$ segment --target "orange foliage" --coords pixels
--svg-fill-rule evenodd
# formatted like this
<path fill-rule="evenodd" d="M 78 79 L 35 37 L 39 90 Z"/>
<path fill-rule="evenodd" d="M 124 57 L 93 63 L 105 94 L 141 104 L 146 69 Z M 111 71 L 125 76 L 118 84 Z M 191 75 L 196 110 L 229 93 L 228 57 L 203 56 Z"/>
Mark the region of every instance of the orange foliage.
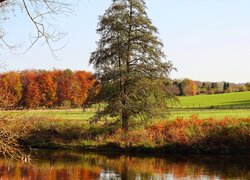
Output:
<path fill-rule="evenodd" d="M 41 96 L 39 87 L 39 83 L 36 80 L 37 75 L 35 71 L 23 71 L 21 74 L 21 80 L 23 88 L 22 103 L 22 105 L 28 108 L 34 108 L 38 107 L 40 102 Z"/>
<path fill-rule="evenodd" d="M 250 147 L 250 118 L 235 119 L 235 118 L 226 117 L 220 120 L 212 118 L 204 119 L 199 119 L 198 116 L 192 116 L 188 119 L 178 118 L 173 121 L 166 121 L 152 125 L 144 129 L 138 130 L 134 130 L 126 133 L 121 130 L 117 131 L 108 138 L 108 142 L 114 143 L 118 143 L 122 147 L 150 146 L 151 147 L 163 147 L 167 145 L 181 145 L 181 147 L 201 149 L 205 151 L 208 150 L 209 152 L 216 149 L 220 149 L 221 151 L 234 150 L 237 148 Z"/>
<path fill-rule="evenodd" d="M 191 94 L 191 95 L 195 96 L 193 95 L 196 95 L 197 91 L 197 87 L 194 81 L 192 80 L 190 80 L 189 83 Z"/>
<path fill-rule="evenodd" d="M 62 70 L 45 71 L 26 70 L 28 71 L 16 72 L 11 72 L 3 74 L 0 74 L 0 107 L 3 107 L 3 97 L 8 98 L 8 102 L 11 102 L 12 107 L 16 108 L 19 106 L 26 108 L 48 107 L 61 106 L 65 106 L 66 103 L 69 106 L 78 107 L 82 107 L 88 98 L 90 93 L 92 97 L 93 88 L 96 83 L 96 79 L 90 72 L 80 71 L 73 72 L 69 70 L 60 71 Z"/>
<path fill-rule="evenodd" d="M 41 97 L 40 104 L 42 106 L 51 107 L 55 104 L 56 100 L 56 93 L 57 87 L 55 81 L 53 79 L 53 73 L 49 72 L 46 72 L 39 74 L 37 78 L 38 78 L 39 88 L 41 93 Z"/>
<path fill-rule="evenodd" d="M 22 94 L 22 86 L 20 80 L 20 75 L 16 72 L 8 72 L 10 73 L 1 74 L 0 77 L 0 93 L 1 98 L 0 103 L 2 102 L 2 104 L 0 104 L 0 107 L 8 108 L 12 108 L 17 106 L 21 98 Z M 6 104 L 10 107 L 5 107 L 6 105 Z M 7 102 L 9 103 L 6 103 Z"/>

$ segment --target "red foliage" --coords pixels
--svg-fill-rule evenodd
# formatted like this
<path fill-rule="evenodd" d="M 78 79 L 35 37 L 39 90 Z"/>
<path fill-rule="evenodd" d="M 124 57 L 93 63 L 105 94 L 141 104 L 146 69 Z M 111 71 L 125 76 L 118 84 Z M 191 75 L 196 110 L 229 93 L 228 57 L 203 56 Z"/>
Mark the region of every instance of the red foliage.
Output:
<path fill-rule="evenodd" d="M 40 74 L 39 74 L 37 78 L 38 84 L 39 82 L 39 87 L 41 95 L 40 104 L 42 106 L 48 107 L 52 107 L 55 104 L 56 100 L 56 93 L 57 87 L 55 81 L 53 79 L 53 73 L 49 72 L 44 72 Z"/>
<path fill-rule="evenodd" d="M 22 102 L 21 105 L 28 108 L 35 108 L 39 106 L 41 97 L 39 86 L 39 85 L 36 78 L 37 78 L 37 72 L 35 71 L 25 71 L 21 72 L 21 81 L 23 88 Z"/>
<path fill-rule="evenodd" d="M 66 71 L 62 71 L 58 72 L 58 74 L 56 78 L 57 86 L 57 104 L 60 104 L 58 105 L 65 103 L 67 101 L 72 101 L 72 95 L 74 95 L 74 91 L 72 91 L 73 76 L 73 72 L 69 70 L 64 70 Z"/>
<path fill-rule="evenodd" d="M 96 79 L 91 73 L 83 71 L 72 72 L 71 70 L 63 70 L 43 71 L 27 70 L 19 73 L 17 72 L 13 72 L 2 74 L 0 74 L 0 96 L 8 98 L 16 108 L 19 105 L 25 108 L 48 107 L 61 106 L 67 103 L 72 106 L 77 107 L 82 107 L 88 98 L 91 90 L 92 92 L 94 87 L 96 83 Z M 0 102 L 0 106 L 4 103 L 1 97 Z"/>

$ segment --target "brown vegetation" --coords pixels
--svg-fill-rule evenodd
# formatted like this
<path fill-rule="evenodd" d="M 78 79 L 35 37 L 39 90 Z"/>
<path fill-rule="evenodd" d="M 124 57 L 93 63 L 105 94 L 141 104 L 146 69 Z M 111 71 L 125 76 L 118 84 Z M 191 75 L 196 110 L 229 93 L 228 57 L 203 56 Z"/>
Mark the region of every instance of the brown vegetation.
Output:
<path fill-rule="evenodd" d="M 17 115 L 14 116 L 9 114 L 4 115 L 0 116 L 0 155 L 2 155 L 5 157 L 9 157 L 17 159 L 21 159 L 26 161 L 26 155 L 22 150 L 22 148 L 20 144 L 20 141 L 24 140 L 35 126 L 35 120 L 30 118 L 22 118 Z"/>
<path fill-rule="evenodd" d="M 226 117 L 221 120 L 211 118 L 207 119 L 200 119 L 196 116 L 192 116 L 189 120 L 183 119 L 177 119 L 173 121 L 166 121 L 161 123 L 157 123 L 144 129 L 129 132 L 125 137 L 121 132 L 117 132 L 113 135 L 108 138 L 108 142 L 117 143 L 122 147 L 130 146 L 135 147 L 145 146 L 151 148 L 159 148 L 167 151 L 178 152 L 206 153 L 226 153 L 245 152 L 249 152 L 250 148 L 250 118 L 235 119 Z"/>
<path fill-rule="evenodd" d="M 115 149 L 124 151 L 129 150 L 143 150 L 166 152 L 173 152 L 210 153 L 227 153 L 250 152 L 250 118 L 235 119 L 233 118 L 226 118 L 219 120 L 211 118 L 207 119 L 200 119 L 196 116 L 193 116 L 188 119 L 177 119 L 173 121 L 169 121 L 155 122 L 154 124 L 144 127 L 139 126 L 127 132 L 125 132 L 116 125 L 102 124 L 89 125 L 86 123 L 80 123 L 75 121 L 59 122 L 53 122 L 53 126 L 51 126 L 51 120 L 48 122 L 44 121 L 37 130 L 35 130 L 26 142 L 32 146 L 37 147 L 44 147 L 48 148 L 53 147 L 76 148 L 87 148 L 105 150 L 105 146 L 108 149 L 115 150 Z"/>

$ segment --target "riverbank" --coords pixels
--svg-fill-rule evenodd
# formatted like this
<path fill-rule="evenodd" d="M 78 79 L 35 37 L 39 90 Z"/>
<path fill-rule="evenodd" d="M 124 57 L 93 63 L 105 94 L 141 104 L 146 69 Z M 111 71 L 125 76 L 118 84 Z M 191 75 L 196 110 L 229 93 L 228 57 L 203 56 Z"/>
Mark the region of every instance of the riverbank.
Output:
<path fill-rule="evenodd" d="M 43 149 L 76 149 L 84 151 L 116 152 L 141 153 L 178 153 L 201 154 L 249 154 L 250 150 L 250 118 L 239 118 L 241 119 L 231 118 L 215 119 L 211 118 L 205 119 L 200 119 L 196 116 L 193 116 L 188 119 L 177 119 L 170 121 L 158 121 L 145 126 L 136 126 L 128 132 L 125 132 L 117 127 L 120 127 L 115 124 L 99 123 L 90 125 L 89 123 L 78 121 L 67 121 L 43 119 L 22 143 L 25 147 L 29 147 Z"/>

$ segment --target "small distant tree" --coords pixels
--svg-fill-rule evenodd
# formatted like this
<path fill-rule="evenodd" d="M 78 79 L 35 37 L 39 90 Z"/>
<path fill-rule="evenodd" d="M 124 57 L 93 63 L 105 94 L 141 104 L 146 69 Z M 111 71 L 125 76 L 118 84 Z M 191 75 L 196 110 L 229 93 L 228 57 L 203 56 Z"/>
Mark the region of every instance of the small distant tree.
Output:
<path fill-rule="evenodd" d="M 206 84 L 207 83 L 203 82 L 201 88 L 206 88 Z"/>
<path fill-rule="evenodd" d="M 194 81 L 192 80 L 190 80 L 189 83 L 191 95 L 194 95 L 192 96 L 196 95 L 197 91 L 197 87 Z"/>
<path fill-rule="evenodd" d="M 240 86 L 238 90 L 239 92 L 243 92 L 247 91 L 247 86 L 245 85 L 241 85 L 243 86 Z"/>
<path fill-rule="evenodd" d="M 211 88 L 216 90 L 217 88 L 218 90 L 218 83 L 214 82 L 211 84 Z"/>
<path fill-rule="evenodd" d="M 228 83 L 224 82 L 223 87 L 223 92 L 225 93 L 227 88 L 227 84 Z"/>
<path fill-rule="evenodd" d="M 179 95 L 184 95 L 183 92 L 183 86 L 182 82 L 179 82 L 177 85 L 178 88 L 180 92 Z"/>
<path fill-rule="evenodd" d="M 232 91 L 231 90 L 230 83 L 225 82 L 223 86 L 223 91 L 224 93 L 228 93 Z"/>
<path fill-rule="evenodd" d="M 245 85 L 247 89 L 247 91 L 250 91 L 250 83 L 246 83 Z"/>
<path fill-rule="evenodd" d="M 189 79 L 184 79 L 181 83 L 182 95 L 187 96 L 192 96 L 196 94 L 197 92 L 197 87 L 194 81 Z"/>
<path fill-rule="evenodd" d="M 89 64 L 93 64 L 96 71 L 96 76 L 100 82 L 101 89 L 97 98 L 102 101 L 106 102 L 107 106 L 97 114 L 102 117 L 107 116 L 116 117 L 121 120 L 123 129 L 127 131 L 129 127 L 129 123 L 136 117 L 140 117 L 145 120 L 157 115 L 165 116 L 168 107 L 167 102 L 173 99 L 172 94 L 169 94 L 164 83 L 169 76 L 170 72 L 173 68 L 171 63 L 163 60 L 165 56 L 162 50 L 163 45 L 157 36 L 158 32 L 156 28 L 148 17 L 145 10 L 146 8 L 144 0 L 113 0 L 111 5 L 100 19 L 99 25 L 97 31 L 100 36 L 97 49 L 92 53 Z"/>
<path fill-rule="evenodd" d="M 209 92 L 209 94 L 215 94 L 219 93 L 219 88 L 218 90 L 219 87 L 217 82 L 212 82 L 211 85 Z"/>
<path fill-rule="evenodd" d="M 205 87 L 207 87 L 205 82 L 203 82 L 201 86 L 199 92 L 200 90 L 200 94 L 206 94 L 207 88 Z"/>
<path fill-rule="evenodd" d="M 179 94 L 181 93 L 178 85 L 178 82 L 173 82 L 173 84 L 169 85 L 168 84 L 168 88 L 173 94 L 177 95 L 181 95 Z"/>

